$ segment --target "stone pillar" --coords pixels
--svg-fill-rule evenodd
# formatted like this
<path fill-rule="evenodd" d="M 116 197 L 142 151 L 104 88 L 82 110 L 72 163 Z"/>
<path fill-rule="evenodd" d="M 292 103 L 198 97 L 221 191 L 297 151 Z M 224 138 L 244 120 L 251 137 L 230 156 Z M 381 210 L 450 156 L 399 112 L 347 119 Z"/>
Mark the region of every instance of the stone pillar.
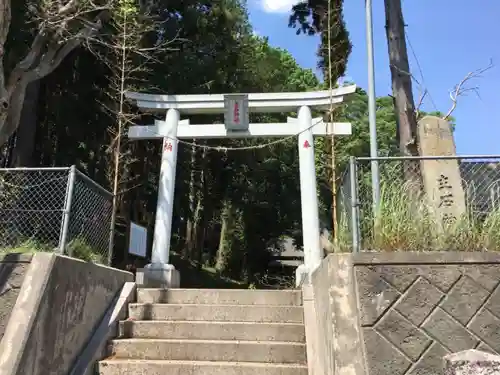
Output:
<path fill-rule="evenodd" d="M 465 204 L 465 196 L 459 166 L 459 160 L 455 159 L 428 159 L 421 161 L 421 167 L 424 189 L 431 208 L 435 214 L 437 223 L 448 224 L 452 224 L 464 214 L 466 209 Z M 445 120 L 434 116 L 427 116 L 419 121 L 419 139 L 420 155 L 425 156 L 456 156 L 455 144 L 449 123 Z"/>

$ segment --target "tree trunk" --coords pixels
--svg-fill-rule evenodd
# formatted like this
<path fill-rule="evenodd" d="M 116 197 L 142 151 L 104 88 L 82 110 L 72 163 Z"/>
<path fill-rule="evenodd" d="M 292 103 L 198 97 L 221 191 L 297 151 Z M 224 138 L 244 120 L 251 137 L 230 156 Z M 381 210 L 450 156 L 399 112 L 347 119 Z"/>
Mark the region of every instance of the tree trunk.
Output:
<path fill-rule="evenodd" d="M 195 246 L 193 247 L 191 255 L 192 259 L 200 263 L 202 259 L 202 254 L 205 249 L 204 245 L 205 241 L 206 228 L 208 225 L 209 220 L 206 216 L 205 202 L 210 201 L 208 198 L 208 182 L 206 177 L 207 175 L 207 150 L 203 149 L 200 166 L 200 170 L 198 182 L 198 187 L 197 202 L 194 214 L 194 228 L 193 239 Z"/>
<path fill-rule="evenodd" d="M 397 135 L 399 143 L 400 152 L 405 156 L 418 156 L 417 121 L 415 111 L 415 107 L 412 89 L 412 78 L 409 65 L 406 45 L 405 30 L 405 26 L 402 11 L 401 0 L 384 0 L 385 5 L 386 23 L 386 31 L 388 46 L 392 85 L 397 122 Z M 420 167 L 417 160 L 404 162 L 404 170 L 405 180 L 420 187 Z"/>
<path fill-rule="evenodd" d="M 191 148 L 190 173 L 190 177 L 188 191 L 189 196 L 188 211 L 186 223 L 184 246 L 182 250 L 182 254 L 184 258 L 191 259 L 191 256 L 196 245 L 196 229 L 197 221 L 196 223 L 195 211 L 197 196 L 197 185 L 195 181 L 196 177 L 197 157 L 197 147 L 193 144 Z"/>
<path fill-rule="evenodd" d="M 16 134 L 16 141 L 13 155 L 12 166 L 17 167 L 30 167 L 34 166 L 33 156 L 35 147 L 37 123 L 37 107 L 40 89 L 40 81 L 38 80 L 31 83 L 27 86 L 25 97 Z"/>
<path fill-rule="evenodd" d="M 200 218 L 199 224 L 196 233 L 196 244 L 195 251 L 193 255 L 194 260 L 201 264 L 203 257 L 204 252 L 206 251 L 205 246 L 205 242 L 208 224 L 209 220 L 207 216 L 207 211 L 203 203 L 202 199 L 199 199 L 197 210 L 200 210 L 196 213 Z"/>
<path fill-rule="evenodd" d="M 26 94 L 27 82 L 20 81 L 16 87 L 11 97 L 10 101 L 9 106 L 4 115 L 0 116 L 0 145 L 4 145 L 14 133 L 17 129 L 20 122 L 21 116 L 22 111 Z"/>
<path fill-rule="evenodd" d="M 199 240 L 200 232 L 204 231 L 201 225 L 201 220 L 203 212 L 203 199 L 201 194 L 197 194 L 196 202 L 197 201 L 192 222 L 193 223 L 190 253 L 190 259 L 194 261 L 199 261 L 201 258 L 202 247 L 199 247 Z"/>
<path fill-rule="evenodd" d="M 201 191 L 199 205 L 200 211 L 198 214 L 200 218 L 197 234 L 196 254 L 194 255 L 199 262 L 204 262 L 203 259 L 210 260 L 212 259 L 212 254 L 210 244 L 210 234 L 213 230 L 211 223 L 214 216 L 215 205 L 213 199 L 209 199 L 210 193 L 210 187 L 214 182 L 208 178 L 209 173 L 205 170 L 208 158 L 206 150 L 204 150 L 202 159 L 204 166 L 201 182 Z"/>
<path fill-rule="evenodd" d="M 13 152 L 15 145 L 15 136 L 11 136 L 8 142 L 3 145 L 0 145 L 0 167 L 3 168 L 7 168 L 11 166 L 11 164 Z"/>
<path fill-rule="evenodd" d="M 232 243 L 233 239 L 234 219 L 234 214 L 232 205 L 230 201 L 226 200 L 223 205 L 221 212 L 221 225 L 220 238 L 218 250 L 216 256 L 216 261 L 215 268 L 218 272 L 223 273 L 227 272 L 229 267 L 233 245 Z"/>

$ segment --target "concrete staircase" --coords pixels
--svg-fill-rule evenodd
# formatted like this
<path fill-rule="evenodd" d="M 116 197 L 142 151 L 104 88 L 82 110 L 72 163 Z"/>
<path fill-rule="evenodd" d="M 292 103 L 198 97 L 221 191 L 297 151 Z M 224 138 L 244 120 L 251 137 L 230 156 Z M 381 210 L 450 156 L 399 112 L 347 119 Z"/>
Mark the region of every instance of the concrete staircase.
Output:
<path fill-rule="evenodd" d="M 129 304 L 129 320 L 120 323 L 120 336 L 110 344 L 110 357 L 99 363 L 100 375 L 161 375 L 307 375 L 305 336 L 301 291 L 224 290 L 194 289 L 137 289 L 137 303 Z"/>

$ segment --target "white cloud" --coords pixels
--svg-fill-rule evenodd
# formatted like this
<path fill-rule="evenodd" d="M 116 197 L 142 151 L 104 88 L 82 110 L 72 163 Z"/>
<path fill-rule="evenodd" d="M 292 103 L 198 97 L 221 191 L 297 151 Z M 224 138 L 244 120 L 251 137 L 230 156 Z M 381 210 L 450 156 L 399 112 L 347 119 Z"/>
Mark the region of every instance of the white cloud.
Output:
<path fill-rule="evenodd" d="M 260 0 L 260 3 L 262 8 L 265 12 L 272 13 L 289 13 L 291 10 L 293 5 L 297 4 L 298 0 Z"/>

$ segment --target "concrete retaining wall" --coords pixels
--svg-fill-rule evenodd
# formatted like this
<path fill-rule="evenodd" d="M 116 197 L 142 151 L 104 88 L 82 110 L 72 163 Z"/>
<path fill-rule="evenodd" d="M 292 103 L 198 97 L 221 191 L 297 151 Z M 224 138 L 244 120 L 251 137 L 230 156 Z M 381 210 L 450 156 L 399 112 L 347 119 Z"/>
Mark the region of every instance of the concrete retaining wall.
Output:
<path fill-rule="evenodd" d="M 321 363 L 313 366 L 317 369 L 333 362 L 333 371 L 323 372 L 338 375 L 433 375 L 442 372 L 443 357 L 448 354 L 469 349 L 476 349 L 496 354 L 500 353 L 500 254 L 484 253 L 447 252 L 443 253 L 371 253 L 330 255 L 314 274 L 312 289 L 319 292 L 313 296 L 325 300 L 323 289 L 328 291 L 329 305 L 319 301 L 313 303 L 318 323 L 317 338 L 311 332 L 308 336 L 308 346 L 327 341 L 327 351 L 322 358 L 314 358 Z M 328 269 L 328 278 L 319 276 Z M 332 326 L 325 327 L 323 321 Z"/>
<path fill-rule="evenodd" d="M 6 326 L 8 322 L 13 308 L 16 302 L 24 277 L 32 258 L 32 254 L 0 254 L 0 342 L 2 340 Z"/>
<path fill-rule="evenodd" d="M 304 317 L 307 341 L 307 360 L 309 369 L 308 374 L 311 375 L 332 374 L 334 369 L 333 356 L 327 354 L 333 352 L 333 340 L 328 339 L 333 337 L 333 316 L 331 306 L 329 284 L 330 276 L 328 262 L 323 261 L 319 267 L 313 275 L 311 285 L 303 285 L 303 295 Z"/>
<path fill-rule="evenodd" d="M 67 374 L 111 304 L 126 282 L 133 281 L 133 275 L 130 273 L 58 255 L 45 253 L 37 253 L 33 257 L 14 307 L 0 347 L 0 371 L 2 375 L 29 374 L 38 375 L 55 374 Z"/>

